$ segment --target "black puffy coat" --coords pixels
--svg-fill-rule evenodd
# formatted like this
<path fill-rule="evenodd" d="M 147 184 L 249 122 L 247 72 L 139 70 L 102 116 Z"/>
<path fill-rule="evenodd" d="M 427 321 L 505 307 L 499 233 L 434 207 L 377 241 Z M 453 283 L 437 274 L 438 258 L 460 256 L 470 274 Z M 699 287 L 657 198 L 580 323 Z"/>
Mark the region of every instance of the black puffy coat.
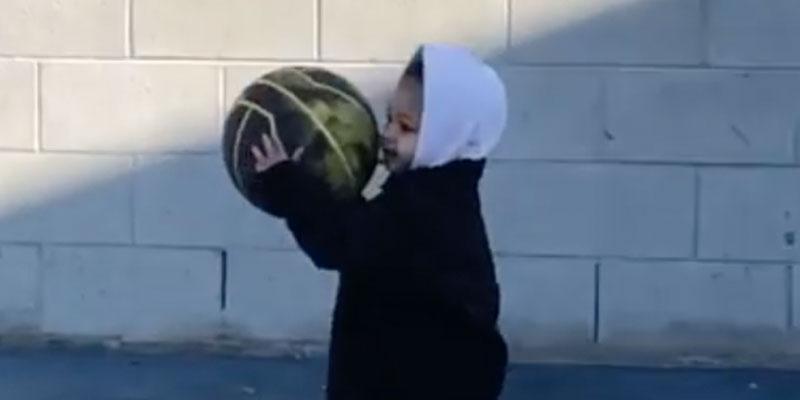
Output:
<path fill-rule="evenodd" d="M 384 186 L 382 194 L 372 200 L 337 201 L 329 197 L 322 183 L 291 162 L 284 162 L 259 175 L 258 187 L 269 188 L 268 208 L 274 215 L 285 218 L 298 243 L 318 267 L 339 271 L 339 284 L 331 334 L 327 395 L 329 400 L 388 399 L 497 399 L 503 385 L 507 360 L 507 347 L 497 328 L 499 294 L 492 257 L 481 212 L 478 185 L 485 161 L 454 161 L 442 167 L 413 170 L 391 177 Z"/>

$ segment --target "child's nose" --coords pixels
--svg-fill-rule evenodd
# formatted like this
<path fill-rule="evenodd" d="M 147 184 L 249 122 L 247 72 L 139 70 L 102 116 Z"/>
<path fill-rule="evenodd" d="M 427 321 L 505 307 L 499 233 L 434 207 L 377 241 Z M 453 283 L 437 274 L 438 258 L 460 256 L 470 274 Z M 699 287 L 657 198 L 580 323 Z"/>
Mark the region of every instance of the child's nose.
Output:
<path fill-rule="evenodd" d="M 379 134 L 379 139 L 382 144 L 388 144 L 393 142 L 396 136 L 395 131 L 393 124 L 388 124 Z"/>
<path fill-rule="evenodd" d="M 392 138 L 389 137 L 385 131 L 379 135 L 379 142 L 382 147 L 385 147 L 392 144 Z"/>

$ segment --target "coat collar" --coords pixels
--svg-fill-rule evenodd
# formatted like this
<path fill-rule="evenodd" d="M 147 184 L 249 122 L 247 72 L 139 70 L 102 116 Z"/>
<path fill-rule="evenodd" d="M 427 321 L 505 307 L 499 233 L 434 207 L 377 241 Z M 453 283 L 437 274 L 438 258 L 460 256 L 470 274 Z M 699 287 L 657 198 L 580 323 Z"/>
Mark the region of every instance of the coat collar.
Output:
<path fill-rule="evenodd" d="M 441 191 L 472 189 L 476 188 L 485 168 L 486 160 L 459 160 L 437 167 L 412 169 L 399 174 L 390 176 L 383 188 L 388 192 L 404 188 Z"/>

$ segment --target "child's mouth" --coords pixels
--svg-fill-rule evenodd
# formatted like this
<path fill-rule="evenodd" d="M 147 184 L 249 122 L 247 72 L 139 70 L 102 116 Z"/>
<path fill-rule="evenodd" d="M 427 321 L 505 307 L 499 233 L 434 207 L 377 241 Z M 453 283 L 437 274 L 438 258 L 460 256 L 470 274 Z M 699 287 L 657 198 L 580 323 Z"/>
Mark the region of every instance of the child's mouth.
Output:
<path fill-rule="evenodd" d="M 397 152 L 391 149 L 385 148 L 382 149 L 383 157 L 385 159 L 395 158 L 397 156 Z"/>

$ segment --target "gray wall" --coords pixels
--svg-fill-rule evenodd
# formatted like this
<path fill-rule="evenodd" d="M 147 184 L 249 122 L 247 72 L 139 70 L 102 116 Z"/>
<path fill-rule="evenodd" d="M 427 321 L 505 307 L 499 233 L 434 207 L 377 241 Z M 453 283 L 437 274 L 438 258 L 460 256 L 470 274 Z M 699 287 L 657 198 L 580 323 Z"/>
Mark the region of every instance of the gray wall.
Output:
<path fill-rule="evenodd" d="M 605 348 L 704 352 L 766 350 L 794 352 L 793 330 L 800 324 L 798 297 L 800 245 L 800 2 L 793 0 L 166 0 L 0 0 L 0 333 L 37 337 L 44 334 L 121 337 L 127 340 L 167 341 L 207 339 L 222 334 L 269 341 L 326 341 L 336 275 L 314 270 L 279 223 L 250 208 L 231 188 L 218 153 L 221 125 L 228 105 L 245 84 L 263 72 L 287 64 L 321 65 L 349 76 L 381 110 L 404 61 L 420 41 L 447 41 L 467 44 L 496 64 L 508 86 L 511 110 L 509 128 L 492 161 L 483 186 L 485 209 L 503 291 L 502 327 L 517 357 Z"/>

